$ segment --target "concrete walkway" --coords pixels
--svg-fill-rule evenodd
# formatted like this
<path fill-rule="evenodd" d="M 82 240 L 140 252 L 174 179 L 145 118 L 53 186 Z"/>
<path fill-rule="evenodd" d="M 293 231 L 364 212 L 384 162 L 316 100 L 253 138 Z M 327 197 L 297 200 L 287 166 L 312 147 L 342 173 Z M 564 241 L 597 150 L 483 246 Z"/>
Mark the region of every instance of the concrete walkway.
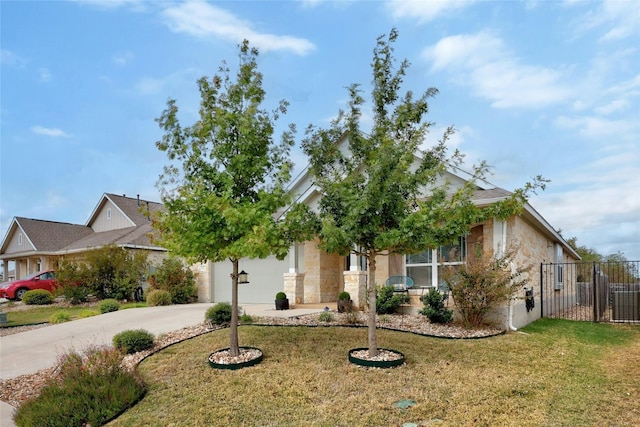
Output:
<path fill-rule="evenodd" d="M 71 350 L 80 351 L 88 346 L 97 345 L 110 345 L 115 334 L 130 329 L 144 329 L 156 335 L 203 323 L 206 310 L 214 304 L 208 303 L 193 304 L 143 308 L 123 310 L 32 330 L 0 338 L 0 379 L 9 379 L 55 366 L 58 356 Z M 325 304 L 299 306 L 285 311 L 276 311 L 273 304 L 240 304 L 243 312 L 253 316 L 290 317 L 321 312 Z M 15 426 L 10 418 L 14 408 L 4 402 L 0 402 L 0 426 L 7 427 Z"/>

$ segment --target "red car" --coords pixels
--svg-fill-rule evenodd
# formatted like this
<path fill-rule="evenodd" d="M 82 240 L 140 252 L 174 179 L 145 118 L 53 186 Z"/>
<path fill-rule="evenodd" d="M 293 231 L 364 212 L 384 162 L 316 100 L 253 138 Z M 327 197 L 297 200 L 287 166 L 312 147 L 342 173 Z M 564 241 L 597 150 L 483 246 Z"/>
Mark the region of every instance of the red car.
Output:
<path fill-rule="evenodd" d="M 24 278 L 17 280 L 6 282 L 0 284 L 0 298 L 22 300 L 25 292 L 35 289 L 44 289 L 52 293 L 58 287 L 55 277 L 55 271 L 46 271 L 44 272 L 38 272 Z"/>

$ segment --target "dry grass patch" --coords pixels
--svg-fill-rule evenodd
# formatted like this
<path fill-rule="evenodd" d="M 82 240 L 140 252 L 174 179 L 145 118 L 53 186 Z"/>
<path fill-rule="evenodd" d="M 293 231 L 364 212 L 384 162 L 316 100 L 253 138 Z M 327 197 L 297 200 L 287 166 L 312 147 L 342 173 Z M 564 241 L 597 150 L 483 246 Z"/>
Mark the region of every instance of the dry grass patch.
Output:
<path fill-rule="evenodd" d="M 408 365 L 389 370 L 366 369 L 350 364 L 347 359 L 348 350 L 366 343 L 367 329 L 245 326 L 240 328 L 240 344 L 261 348 L 265 358 L 260 365 L 236 371 L 215 370 L 208 366 L 207 357 L 210 352 L 228 345 L 228 331 L 217 331 L 168 348 L 144 361 L 139 368 L 149 387 L 146 398 L 111 424 L 115 426 L 202 425 L 267 426 L 399 426 L 410 422 L 418 424 L 500 426 L 625 425 L 625 415 L 637 399 L 640 364 L 606 364 L 605 359 L 613 353 L 636 351 L 640 345 L 640 328 L 588 324 L 586 331 L 571 327 L 571 322 L 542 321 L 527 329 L 527 334 L 515 333 L 479 340 L 446 340 L 384 330 L 379 331 L 379 345 L 403 351 Z M 399 409 L 393 404 L 402 399 L 413 399 L 417 404 L 409 409 Z M 631 396 L 621 398 L 619 391 L 630 392 Z M 597 329 L 592 338 L 588 328 Z"/>

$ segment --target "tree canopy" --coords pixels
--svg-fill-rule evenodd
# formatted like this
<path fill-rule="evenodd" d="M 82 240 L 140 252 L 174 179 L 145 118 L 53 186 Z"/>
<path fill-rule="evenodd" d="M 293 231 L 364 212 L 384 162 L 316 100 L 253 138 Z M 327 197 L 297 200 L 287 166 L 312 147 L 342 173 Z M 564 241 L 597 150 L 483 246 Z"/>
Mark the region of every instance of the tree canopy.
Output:
<path fill-rule="evenodd" d="M 239 47 L 239 65 L 234 81 L 229 67 L 223 62 L 217 75 L 210 79 L 203 77 L 197 81 L 201 99 L 198 120 L 188 128 L 180 125 L 176 101 L 171 99 L 157 122 L 165 134 L 156 146 L 166 153 L 171 163 L 166 166 L 158 182 L 166 210 L 155 217 L 154 225 L 160 234 L 157 239 L 164 247 L 192 261 L 231 261 L 233 266 L 232 281 L 232 295 L 231 352 L 237 354 L 237 294 L 238 260 L 242 258 L 264 258 L 272 254 L 281 260 L 287 255 L 291 242 L 304 230 L 291 225 L 293 215 L 304 212 L 303 208 L 289 209 L 289 220 L 277 221 L 275 213 L 290 202 L 284 187 L 290 178 L 291 164 L 288 157 L 296 127 L 290 124 L 278 144 L 274 139 L 274 122 L 287 111 L 288 102 L 282 100 L 272 112 L 264 109 L 265 92 L 262 87 L 263 77 L 257 68 L 258 51 L 245 40 Z"/>
<path fill-rule="evenodd" d="M 321 223 L 320 237 L 322 249 L 342 255 L 353 252 L 366 257 L 368 262 L 369 352 L 372 357 L 377 353 L 375 326 L 375 288 L 376 256 L 392 253 L 414 253 L 453 241 L 467 233 L 472 224 L 494 216 L 505 218 L 519 212 L 526 199 L 527 192 L 544 184 L 540 179 L 514 192 L 510 199 L 482 210 L 473 203 L 472 196 L 477 187 L 477 181 L 483 179 L 487 171 L 486 163 L 474 167 L 469 180 L 456 188 L 445 179 L 447 170 L 461 166 L 464 156 L 456 149 L 450 154 L 446 143 L 455 130 L 450 126 L 438 141 L 424 151 L 420 149 L 434 124 L 426 119 L 429 109 L 428 101 L 439 92 L 432 87 L 417 96 L 411 91 L 400 94 L 401 86 L 409 64 L 405 59 L 397 67 L 393 53 L 398 34 L 394 28 L 387 37 L 379 36 L 373 52 L 372 71 L 373 76 L 371 96 L 373 125 L 368 133 L 362 129 L 364 97 L 358 83 L 349 87 L 348 109 L 340 110 L 328 129 L 309 126 L 302 147 L 310 159 L 310 167 L 322 195 L 319 215 Z M 340 144 L 345 142 L 348 149 L 341 149 Z"/>

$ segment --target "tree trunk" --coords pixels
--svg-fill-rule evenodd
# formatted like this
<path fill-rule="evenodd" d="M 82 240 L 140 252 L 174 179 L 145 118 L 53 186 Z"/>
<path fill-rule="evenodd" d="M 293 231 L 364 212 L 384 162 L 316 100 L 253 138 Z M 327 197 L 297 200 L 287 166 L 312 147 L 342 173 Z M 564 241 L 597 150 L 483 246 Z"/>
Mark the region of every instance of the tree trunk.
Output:
<path fill-rule="evenodd" d="M 230 327 L 230 352 L 231 356 L 239 356 L 238 329 L 238 275 L 239 261 L 236 259 L 232 259 L 233 271 L 231 276 L 232 280 L 232 299 L 231 303 L 232 309 Z"/>
<path fill-rule="evenodd" d="M 368 286 L 368 300 L 369 304 L 368 327 L 368 338 L 369 356 L 374 357 L 378 355 L 376 324 L 376 297 L 375 288 L 376 284 L 375 282 L 376 262 L 375 258 L 377 253 L 372 252 L 367 255 L 367 260 L 369 265 Z"/>

